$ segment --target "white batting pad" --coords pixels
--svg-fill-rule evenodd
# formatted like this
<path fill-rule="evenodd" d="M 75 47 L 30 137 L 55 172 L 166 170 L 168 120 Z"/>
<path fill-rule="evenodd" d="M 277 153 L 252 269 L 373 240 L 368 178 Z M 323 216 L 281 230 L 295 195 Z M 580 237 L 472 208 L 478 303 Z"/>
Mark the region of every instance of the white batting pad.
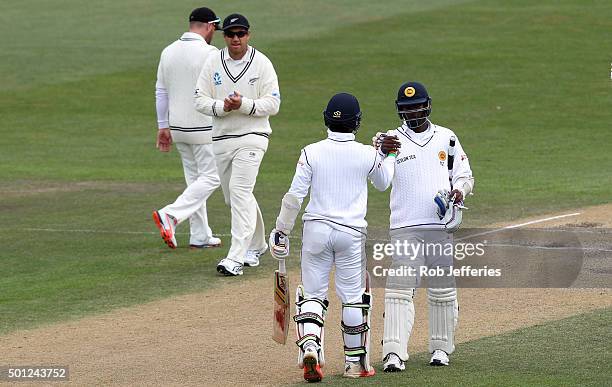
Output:
<path fill-rule="evenodd" d="M 409 338 L 413 327 L 415 313 L 413 301 L 414 293 L 414 289 L 402 290 L 404 289 L 385 289 L 385 304 L 383 346 L 383 359 L 390 353 L 395 353 L 401 360 L 406 361 L 409 356 L 407 351 Z"/>
<path fill-rule="evenodd" d="M 429 352 L 431 353 L 438 349 L 450 354 L 455 350 L 454 342 L 454 334 L 458 321 L 458 313 L 457 292 L 456 288 L 443 288 L 439 289 L 433 288 L 428 288 L 429 319 L 429 331 L 430 335 Z"/>

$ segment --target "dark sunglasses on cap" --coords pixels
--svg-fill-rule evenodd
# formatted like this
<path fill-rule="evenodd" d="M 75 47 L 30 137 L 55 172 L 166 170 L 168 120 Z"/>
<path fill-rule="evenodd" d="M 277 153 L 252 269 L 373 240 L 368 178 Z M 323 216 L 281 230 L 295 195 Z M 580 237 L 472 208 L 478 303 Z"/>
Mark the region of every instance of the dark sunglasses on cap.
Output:
<path fill-rule="evenodd" d="M 229 38 L 234 38 L 236 35 L 238 38 L 242 38 L 245 37 L 248 33 L 249 32 L 245 30 L 241 30 L 239 31 L 226 31 L 225 30 L 224 35 Z"/>

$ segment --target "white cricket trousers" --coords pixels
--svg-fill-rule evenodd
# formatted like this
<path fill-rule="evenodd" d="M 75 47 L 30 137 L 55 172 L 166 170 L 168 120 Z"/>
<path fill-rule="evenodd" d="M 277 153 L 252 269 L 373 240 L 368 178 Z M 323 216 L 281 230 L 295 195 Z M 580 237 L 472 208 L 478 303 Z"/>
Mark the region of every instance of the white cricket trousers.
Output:
<path fill-rule="evenodd" d="M 301 264 L 301 276 L 306 298 L 317 298 L 321 300 L 327 299 L 329 284 L 330 272 L 335 264 L 335 284 L 336 292 L 342 303 L 354 303 L 361 302 L 365 287 L 366 258 L 365 253 L 365 235 L 355 236 L 350 233 L 338 230 L 323 222 L 317 221 L 305 221 L 303 229 Z M 343 308 L 342 319 L 345 324 L 352 326 L 360 325 L 363 321 L 361 310 L 354 308 Z M 357 335 L 344 335 L 345 345 L 349 347 L 356 347 L 361 345 L 361 338 Z M 311 334 L 320 335 L 320 328 L 314 324 L 305 324 L 305 334 Z"/>
<path fill-rule="evenodd" d="M 209 197 L 219 186 L 220 182 L 216 167 L 215 158 L 212 149 L 212 144 L 197 144 L 175 143 L 176 147 L 180 154 L 183 166 L 184 174 L 187 187 L 181 195 L 171 204 L 164 207 L 162 211 L 174 217 L 179 223 L 189 218 L 190 222 L 190 244 L 206 244 L 212 235 L 212 231 L 209 227 L 206 206 L 206 202 Z"/>
<path fill-rule="evenodd" d="M 225 153 L 219 153 L 215 155 L 216 163 L 226 204 L 231 207 L 231 244 L 227 258 L 240 263 L 244 263 L 244 258 L 247 250 L 260 250 L 266 247 L 264 222 L 261 212 L 253 192 L 260 165 L 265 153 L 262 149 L 251 147 L 241 147 Z"/>

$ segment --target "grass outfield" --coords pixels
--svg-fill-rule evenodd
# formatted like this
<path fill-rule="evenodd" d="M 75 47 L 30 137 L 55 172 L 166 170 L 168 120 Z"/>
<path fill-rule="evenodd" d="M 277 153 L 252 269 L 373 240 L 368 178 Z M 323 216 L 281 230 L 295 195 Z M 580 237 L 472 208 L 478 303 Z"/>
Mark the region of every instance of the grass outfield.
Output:
<path fill-rule="evenodd" d="M 597 386 L 611 385 L 612 367 L 610 363 L 610 344 L 612 337 L 608 324 L 612 319 L 612 309 L 604 309 L 568 318 L 495 336 L 480 339 L 458 345 L 455 352 L 451 357 L 451 367 L 432 367 L 428 365 L 430 353 L 420 353 L 410 357 L 405 373 L 393 374 L 384 373 L 380 364 L 376 366 L 377 376 L 368 379 L 348 380 L 338 376 L 326 377 L 323 381 L 339 386 L 374 385 L 421 386 L 425 385 L 482 386 L 523 386 L 527 385 L 554 386 L 564 385 Z"/>
<path fill-rule="evenodd" d="M 397 87 L 408 78 L 424 81 L 433 97 L 433 122 L 454 128 L 468 152 L 476 179 L 476 194 L 469 202 L 468 224 L 475 226 L 523 216 L 609 202 L 612 161 L 608 148 L 612 83 L 608 76 L 612 39 L 605 39 L 612 27 L 612 6 L 606 1 L 591 1 L 587 7 L 580 1 L 430 1 L 426 6 L 417 1 L 355 2 L 298 1 L 289 6 L 280 1 L 245 2 L 234 7 L 218 0 L 207 3 L 222 16 L 237 10 L 246 14 L 253 25 L 252 43 L 271 58 L 278 72 L 283 100 L 280 114 L 272 119 L 273 136 L 259 175 L 256 193 L 269 229 L 273 223 L 283 194 L 288 188 L 300 147 L 324 137 L 321 113 L 329 97 L 337 91 L 351 91 L 359 97 L 365 118 L 357 139 L 367 143 L 374 132 L 398 125 L 393 103 Z M 154 150 L 155 120 L 153 89 L 160 50 L 182 34 L 187 13 L 201 3 L 175 5 L 162 1 L 107 1 L 94 8 L 78 0 L 65 0 L 44 11 L 35 1 L 5 1 L 1 17 L 0 110 L 2 128 L 0 162 L 2 230 L 4 242 L 0 258 L 0 333 L 99 312 L 231 281 L 215 275 L 214 266 L 227 249 L 194 253 L 184 249 L 170 251 L 161 243 L 150 218 L 150 211 L 173 200 L 182 189 L 182 172 L 177 151 L 165 155 Z M 383 235 L 388 225 L 388 193 L 371 192 L 368 218 L 372 232 Z M 209 219 L 215 233 L 229 234 L 229 212 L 217 191 L 209 202 Z M 268 275 L 274 263 L 269 259 L 246 275 Z M 186 245 L 187 235 L 179 235 L 179 244 Z M 213 42 L 222 46 L 220 35 Z"/>

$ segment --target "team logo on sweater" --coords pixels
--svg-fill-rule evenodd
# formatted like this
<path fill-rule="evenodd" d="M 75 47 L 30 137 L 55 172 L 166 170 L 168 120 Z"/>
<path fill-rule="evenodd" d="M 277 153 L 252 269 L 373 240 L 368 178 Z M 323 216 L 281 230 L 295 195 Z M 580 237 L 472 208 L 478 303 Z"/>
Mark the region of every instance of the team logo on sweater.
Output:
<path fill-rule="evenodd" d="M 250 79 L 249 79 L 248 83 L 250 84 L 248 85 L 254 85 L 255 83 L 259 78 L 260 77 L 255 77 Z"/>
<path fill-rule="evenodd" d="M 439 159 L 440 161 L 440 165 L 443 166 L 445 165 L 445 163 L 447 156 L 445 151 L 440 151 L 438 154 Z"/>
<path fill-rule="evenodd" d="M 217 72 L 215 72 L 213 77 L 214 85 L 217 86 L 221 85 L 222 84 L 222 80 L 220 74 Z"/>

